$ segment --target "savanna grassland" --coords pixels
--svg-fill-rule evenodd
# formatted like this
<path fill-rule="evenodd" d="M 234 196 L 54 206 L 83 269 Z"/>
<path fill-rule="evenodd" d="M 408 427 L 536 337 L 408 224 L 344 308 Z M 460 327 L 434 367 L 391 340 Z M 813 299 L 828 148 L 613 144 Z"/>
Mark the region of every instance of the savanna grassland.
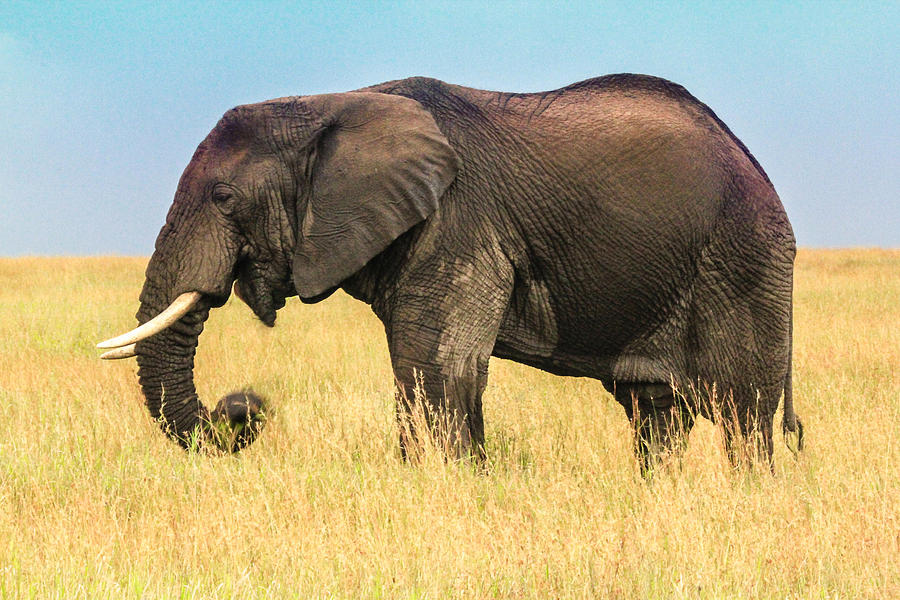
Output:
<path fill-rule="evenodd" d="M 224 393 L 249 385 L 269 398 L 275 410 L 257 444 L 237 456 L 190 456 L 165 439 L 143 406 L 132 360 L 101 363 L 94 343 L 133 327 L 146 258 L 0 259 L 0 598 L 99 598 L 335 597 L 340 598 L 598 598 L 900 598 L 900 251 L 804 251 L 799 253 L 795 289 L 794 403 L 806 426 L 808 448 L 796 462 L 777 434 L 774 477 L 761 470 L 732 472 L 720 446 L 718 430 L 704 420 L 693 430 L 684 460 L 659 471 L 649 484 L 641 478 L 631 454 L 629 426 L 621 409 L 595 380 L 556 377 L 515 364 L 494 359 L 485 401 L 489 471 L 484 473 L 428 455 L 416 466 L 400 460 L 390 371 L 383 331 L 368 307 L 341 294 L 313 307 L 290 301 L 271 331 L 258 322 L 236 299 L 213 313 L 200 340 L 196 371 L 197 389 L 208 406 Z"/>

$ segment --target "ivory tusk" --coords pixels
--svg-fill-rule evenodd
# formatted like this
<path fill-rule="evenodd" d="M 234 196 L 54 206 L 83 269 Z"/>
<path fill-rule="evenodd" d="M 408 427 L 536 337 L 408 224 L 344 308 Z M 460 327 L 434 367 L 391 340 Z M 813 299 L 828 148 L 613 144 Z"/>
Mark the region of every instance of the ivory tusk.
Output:
<path fill-rule="evenodd" d="M 100 359 L 110 360 L 123 359 L 136 356 L 135 348 L 135 344 L 130 344 L 125 346 L 109 350 L 100 355 Z"/>
<path fill-rule="evenodd" d="M 152 319 L 129 332 L 97 344 L 98 348 L 103 349 L 118 348 L 130 345 L 163 331 L 187 313 L 197 302 L 203 294 L 195 291 L 182 294 L 173 301 L 168 308 Z"/>

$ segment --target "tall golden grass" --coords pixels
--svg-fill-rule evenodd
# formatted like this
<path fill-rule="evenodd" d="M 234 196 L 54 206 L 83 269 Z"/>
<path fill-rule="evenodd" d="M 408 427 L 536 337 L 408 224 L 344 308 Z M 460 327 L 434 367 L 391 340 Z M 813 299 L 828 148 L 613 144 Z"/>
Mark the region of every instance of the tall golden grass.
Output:
<path fill-rule="evenodd" d="M 631 454 L 629 426 L 620 407 L 593 380 L 558 377 L 495 359 L 484 401 L 490 469 L 486 474 L 428 456 L 416 466 L 399 459 L 391 374 L 381 325 L 366 306 L 341 295 L 313 307 L 290 301 L 274 330 L 265 329 L 238 300 L 213 313 L 199 346 L 195 380 L 208 406 L 224 393 L 249 385 L 269 398 L 276 410 L 257 443 L 240 455 L 218 458 L 190 455 L 164 439 L 142 404 L 133 361 L 100 362 L 93 343 L 133 326 L 145 258 L 0 259 L 0 597 L 146 598 L 293 597 L 382 598 L 605 597 L 638 598 L 900 598 L 900 250 L 801 251 L 797 265 L 795 299 L 795 404 L 807 427 L 807 449 L 796 462 L 778 437 L 774 473 L 730 470 L 714 427 L 704 420 L 693 430 L 685 459 L 644 482 Z"/>

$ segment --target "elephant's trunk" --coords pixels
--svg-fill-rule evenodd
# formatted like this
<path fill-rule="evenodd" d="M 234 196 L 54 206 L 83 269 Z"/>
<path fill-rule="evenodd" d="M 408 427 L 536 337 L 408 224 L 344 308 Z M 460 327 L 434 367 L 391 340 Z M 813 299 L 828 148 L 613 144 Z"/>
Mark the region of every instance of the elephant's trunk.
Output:
<path fill-rule="evenodd" d="M 250 444 L 258 434 L 264 422 L 261 399 L 250 393 L 232 394 L 222 399 L 211 414 L 198 398 L 193 379 L 194 358 L 199 336 L 210 309 L 201 301 L 196 309 L 188 313 L 167 328 L 151 337 L 137 342 L 135 349 L 137 355 L 139 381 L 150 413 L 167 435 L 186 449 L 201 449 L 234 452 Z M 144 323 L 159 313 L 158 307 L 142 302 L 138 315 L 139 322 Z"/>
<path fill-rule="evenodd" d="M 193 379 L 194 357 L 200 332 L 209 313 L 207 308 L 189 314 L 163 331 L 148 339 L 138 342 L 135 348 L 139 370 L 139 379 L 151 417 L 156 420 L 166 434 L 185 448 L 202 445 L 210 438 L 210 415 L 197 396 Z M 145 323 L 158 312 L 143 302 L 137 318 L 141 323 Z"/>

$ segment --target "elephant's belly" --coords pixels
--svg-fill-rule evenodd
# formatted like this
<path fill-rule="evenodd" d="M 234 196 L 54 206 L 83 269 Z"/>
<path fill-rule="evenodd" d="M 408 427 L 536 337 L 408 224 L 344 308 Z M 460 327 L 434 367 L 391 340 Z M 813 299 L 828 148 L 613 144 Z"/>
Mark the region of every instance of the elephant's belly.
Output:
<path fill-rule="evenodd" d="M 602 381 L 609 390 L 615 382 L 667 382 L 674 378 L 679 381 L 683 376 L 677 369 L 673 369 L 667 357 L 648 354 L 589 355 L 568 352 L 564 349 L 559 349 L 547 356 L 534 353 L 524 346 L 517 345 L 506 340 L 497 339 L 492 356 L 511 360 L 540 369 L 556 375 L 594 378 Z"/>
<path fill-rule="evenodd" d="M 510 360 L 546 371 L 557 375 L 590 377 L 598 379 L 606 379 L 609 373 L 608 366 L 610 362 L 609 358 L 577 356 L 554 352 L 549 354 L 534 351 L 533 347 L 519 343 L 515 340 L 498 338 L 493 349 L 492 355 L 496 357 Z"/>
<path fill-rule="evenodd" d="M 500 328 L 492 355 L 512 360 L 556 374 L 602 378 L 609 372 L 610 357 L 568 348 L 566 342 L 560 339 L 560 327 L 545 287 L 538 282 L 530 282 L 530 286 L 519 286 L 514 293 Z"/>
<path fill-rule="evenodd" d="M 645 308 L 635 297 L 653 295 L 642 287 L 639 293 L 629 291 L 618 297 L 611 288 L 589 277 L 582 281 L 570 280 L 567 287 L 555 282 L 555 294 L 551 296 L 550 287 L 544 280 L 529 279 L 517 281 L 498 333 L 498 344 L 512 352 L 535 359 L 549 359 L 554 356 L 579 357 L 593 361 L 593 357 L 616 357 L 648 328 L 658 323 L 661 318 Z"/>
<path fill-rule="evenodd" d="M 515 288 L 503 320 L 492 352 L 493 356 L 512 360 L 559 375 L 591 377 L 605 381 L 668 381 L 673 371 L 673 361 L 667 356 L 659 355 L 659 348 L 668 346 L 641 342 L 646 325 L 659 321 L 651 315 L 641 315 L 640 326 L 626 318 L 627 311 L 621 311 L 618 322 L 610 322 L 609 315 L 599 306 L 585 302 L 579 304 L 580 310 L 569 310 L 553 306 L 546 285 L 533 280 Z"/>

